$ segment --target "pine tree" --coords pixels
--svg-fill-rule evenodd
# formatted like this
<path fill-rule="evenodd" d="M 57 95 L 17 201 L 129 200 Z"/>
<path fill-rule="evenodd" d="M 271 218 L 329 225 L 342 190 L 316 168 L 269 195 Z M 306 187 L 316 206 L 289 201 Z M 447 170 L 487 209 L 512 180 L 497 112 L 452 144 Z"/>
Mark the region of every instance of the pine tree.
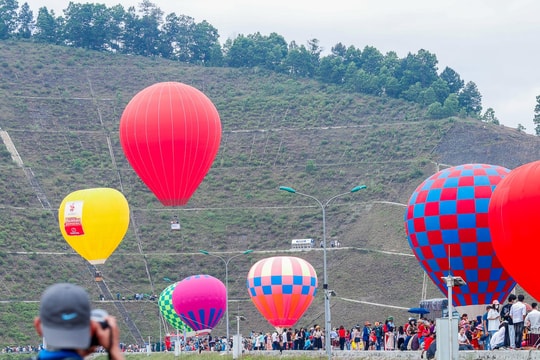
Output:
<path fill-rule="evenodd" d="M 538 137 L 540 134 L 540 95 L 539 95 L 537 96 L 536 97 L 536 105 L 534 111 L 534 115 L 533 122 L 535 125 L 535 133 Z"/>

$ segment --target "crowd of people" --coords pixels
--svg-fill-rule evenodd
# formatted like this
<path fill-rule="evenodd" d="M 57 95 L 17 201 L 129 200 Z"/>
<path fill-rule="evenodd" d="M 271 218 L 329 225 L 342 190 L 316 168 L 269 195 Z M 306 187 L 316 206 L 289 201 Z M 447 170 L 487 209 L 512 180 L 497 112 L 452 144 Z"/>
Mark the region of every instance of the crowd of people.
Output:
<path fill-rule="evenodd" d="M 426 339 L 434 337 L 435 327 L 434 320 L 410 318 L 406 324 L 398 327 L 394 324 L 393 317 L 389 317 L 383 322 L 375 322 L 365 321 L 363 325 L 358 324 L 349 329 L 342 326 L 332 329 L 329 333 L 331 339 L 330 343 L 333 349 L 356 351 L 361 350 L 419 350 Z M 324 332 L 318 324 L 310 328 L 288 329 L 279 334 L 276 330 L 271 334 L 255 333 L 251 335 L 251 343 L 254 344 L 253 350 L 323 350 L 325 342 Z"/>
<path fill-rule="evenodd" d="M 540 312 L 535 301 L 529 306 L 524 303 L 524 295 L 518 295 L 510 294 L 507 304 L 501 306 L 497 300 L 486 307 L 486 313 L 470 320 L 467 314 L 462 314 L 459 319 L 457 338 L 459 350 L 476 350 L 519 349 L 525 347 L 540 347 Z M 330 342 L 333 349 L 356 351 L 361 350 L 420 350 L 427 351 L 436 338 L 435 322 L 424 317 L 418 318 L 410 318 L 404 325 L 396 326 L 392 317 L 388 317 L 384 322 L 375 322 L 365 321 L 363 325 L 357 324 L 349 329 L 342 325 L 329 331 Z M 248 338 L 246 349 L 251 350 L 320 350 L 325 348 L 325 332 L 318 324 L 308 328 L 288 329 L 278 332 L 252 332 Z"/>
<path fill-rule="evenodd" d="M 528 308 L 524 301 L 525 297 L 521 294 L 517 296 L 511 293 L 508 298 L 507 303 L 502 306 L 497 300 L 486 307 L 486 311 L 482 317 L 482 330 L 487 329 L 482 336 L 483 344 L 483 349 L 519 349 L 525 347 L 538 347 L 540 343 L 540 312 L 538 309 L 538 305 L 535 301 Z"/>
<path fill-rule="evenodd" d="M 124 360 L 124 352 L 147 351 L 146 345 L 140 346 L 127 346 L 119 342 L 120 336 L 115 317 L 104 314 L 98 319 L 94 318 L 87 292 L 79 286 L 62 283 L 53 285 L 45 290 L 40 301 L 40 312 L 34 323 L 37 334 L 45 338 L 47 347 L 39 346 L 7 347 L 1 352 L 28 352 L 39 351 L 37 358 L 50 360 L 73 359 L 82 360 L 86 355 L 98 351 L 107 352 L 111 360 Z M 478 350 L 517 349 L 525 347 L 540 347 L 540 314 L 537 303 L 533 302 L 529 307 L 524 302 L 524 295 L 511 294 L 503 307 L 497 300 L 487 306 L 484 314 L 470 320 L 466 314 L 460 315 L 457 338 L 459 350 Z M 410 318 L 404 325 L 396 326 L 393 317 L 389 316 L 384 322 L 365 322 L 347 329 L 344 325 L 329 330 L 330 342 L 333 350 L 351 351 L 370 350 L 380 351 L 407 350 L 420 350 L 427 353 L 427 359 L 433 359 L 436 345 L 436 329 L 434 321 L 423 318 Z M 309 328 L 285 329 L 268 332 L 252 332 L 242 341 L 242 351 L 325 350 L 325 330 L 316 324 Z M 181 339 L 181 351 L 220 351 L 231 349 L 232 342 L 224 337 L 213 339 L 211 335 Z M 158 350 L 154 347 L 152 351 L 170 350 L 171 343 L 167 344 L 160 344 Z"/>

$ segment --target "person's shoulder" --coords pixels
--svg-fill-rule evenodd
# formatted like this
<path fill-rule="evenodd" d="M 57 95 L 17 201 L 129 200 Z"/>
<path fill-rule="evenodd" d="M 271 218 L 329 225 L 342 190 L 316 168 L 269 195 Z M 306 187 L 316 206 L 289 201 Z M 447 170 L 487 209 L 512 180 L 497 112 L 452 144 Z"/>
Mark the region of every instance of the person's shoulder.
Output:
<path fill-rule="evenodd" d="M 77 354 L 63 354 L 57 357 L 51 357 L 53 358 L 45 357 L 40 357 L 39 354 L 38 355 L 31 357 L 28 359 L 35 360 L 42 360 L 46 359 L 61 360 L 83 360 L 83 358 Z"/>

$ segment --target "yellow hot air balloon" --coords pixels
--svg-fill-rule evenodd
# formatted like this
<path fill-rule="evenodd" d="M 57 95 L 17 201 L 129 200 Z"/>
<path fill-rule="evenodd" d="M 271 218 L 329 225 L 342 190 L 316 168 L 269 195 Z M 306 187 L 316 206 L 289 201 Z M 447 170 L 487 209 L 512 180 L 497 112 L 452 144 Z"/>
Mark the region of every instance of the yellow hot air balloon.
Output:
<path fill-rule="evenodd" d="M 62 235 L 67 242 L 75 251 L 92 264 L 103 264 L 119 245 L 128 229 L 129 221 L 129 208 L 128 203 L 123 194 L 115 189 L 107 188 L 91 188 L 72 192 L 63 199 L 58 212 L 59 225 Z"/>

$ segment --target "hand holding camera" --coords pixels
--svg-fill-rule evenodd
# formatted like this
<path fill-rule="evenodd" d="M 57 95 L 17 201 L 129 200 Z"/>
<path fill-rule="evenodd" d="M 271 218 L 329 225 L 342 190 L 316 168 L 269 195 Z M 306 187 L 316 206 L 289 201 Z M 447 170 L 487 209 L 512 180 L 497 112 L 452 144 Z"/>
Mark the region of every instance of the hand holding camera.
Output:
<path fill-rule="evenodd" d="M 120 348 L 120 340 L 119 330 L 115 318 L 109 315 L 105 310 L 100 309 L 96 309 L 91 311 L 92 329 L 92 337 L 91 346 L 103 346 L 103 348 L 107 350 L 111 359 L 119 359 L 124 358 Z"/>
<path fill-rule="evenodd" d="M 109 325 L 107 321 L 108 314 L 106 310 L 100 309 L 95 309 L 91 311 L 91 321 L 97 322 L 100 325 L 101 329 L 105 329 L 109 328 Z M 92 334 L 91 346 L 97 346 L 102 345 L 99 341 L 99 340 L 96 333 Z"/>

